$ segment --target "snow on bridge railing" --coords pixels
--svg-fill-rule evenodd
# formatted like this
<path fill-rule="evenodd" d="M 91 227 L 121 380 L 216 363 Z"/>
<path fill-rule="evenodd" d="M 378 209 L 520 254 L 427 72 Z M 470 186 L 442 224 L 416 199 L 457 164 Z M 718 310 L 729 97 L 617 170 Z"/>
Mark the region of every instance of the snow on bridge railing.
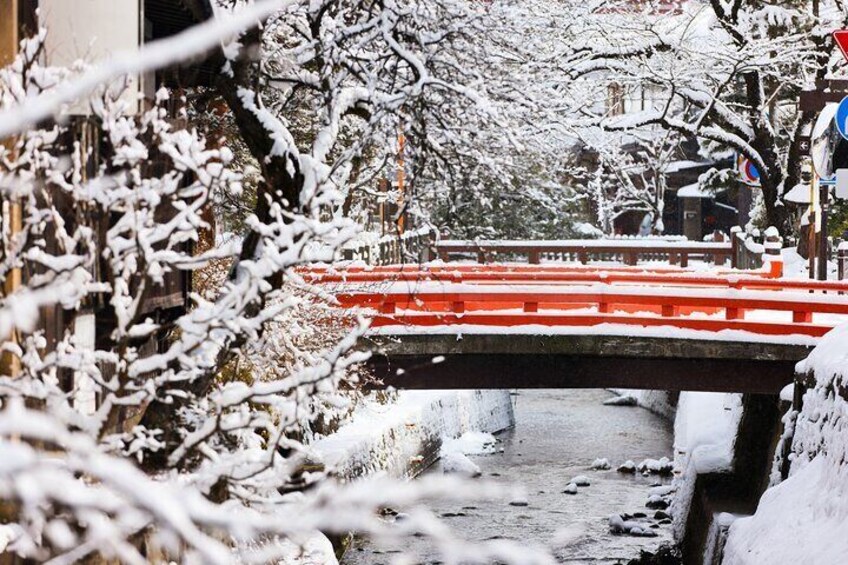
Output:
<path fill-rule="evenodd" d="M 773 290 L 788 290 L 810 292 L 848 294 L 848 283 L 837 281 L 819 281 L 807 279 L 782 279 L 779 271 L 769 270 L 754 271 L 743 275 L 733 271 L 703 272 L 667 268 L 599 267 L 547 264 L 542 266 L 520 265 L 484 265 L 431 263 L 426 265 L 394 265 L 378 267 L 355 267 L 313 268 L 301 271 L 302 276 L 313 283 L 345 283 L 353 286 L 364 283 L 387 283 L 398 282 L 415 283 L 433 281 L 445 283 L 508 284 L 562 285 L 604 283 L 609 285 L 626 284 L 677 287 L 698 287 Z"/>
<path fill-rule="evenodd" d="M 640 259 L 663 260 L 686 267 L 690 258 L 696 258 L 722 265 L 733 256 L 732 242 L 700 242 L 685 240 L 669 241 L 657 238 L 623 238 L 621 239 L 579 240 L 443 240 L 436 243 L 436 249 L 441 259 L 447 261 L 457 254 L 473 254 L 480 263 L 491 262 L 496 256 L 526 256 L 530 264 L 539 264 L 543 260 L 575 261 L 584 264 L 594 261 L 619 261 L 627 265 L 636 265 Z"/>
<path fill-rule="evenodd" d="M 785 291 L 661 288 L 600 285 L 564 287 L 540 287 L 513 285 L 483 287 L 471 284 L 419 283 L 411 292 L 408 285 L 395 283 L 396 288 L 375 292 L 343 292 L 336 295 L 342 306 L 372 308 L 378 312 L 372 322 L 373 327 L 396 326 L 420 326 L 424 327 L 462 325 L 501 327 L 529 325 L 546 326 L 593 326 L 601 324 L 621 324 L 648 327 L 666 326 L 707 331 L 738 330 L 767 335 L 802 335 L 821 337 L 837 324 L 833 319 L 814 322 L 813 314 L 832 314 L 848 316 L 848 297 Z M 764 311 L 791 314 L 792 323 L 758 315 L 759 319 L 745 318 L 750 311 Z"/>
<path fill-rule="evenodd" d="M 438 238 L 438 232 L 432 227 L 428 226 L 406 232 L 401 235 L 392 234 L 380 237 L 371 242 L 355 243 L 342 249 L 343 259 L 347 261 L 363 261 L 370 265 L 379 265 L 398 264 L 408 262 L 424 262 L 429 260 L 431 256 L 431 250 Z"/>
<path fill-rule="evenodd" d="M 777 228 L 769 227 L 762 233 L 756 229 L 746 232 L 737 226 L 731 229 L 732 263 L 734 268 L 745 270 L 761 269 L 767 259 L 779 260 L 783 243 Z"/>

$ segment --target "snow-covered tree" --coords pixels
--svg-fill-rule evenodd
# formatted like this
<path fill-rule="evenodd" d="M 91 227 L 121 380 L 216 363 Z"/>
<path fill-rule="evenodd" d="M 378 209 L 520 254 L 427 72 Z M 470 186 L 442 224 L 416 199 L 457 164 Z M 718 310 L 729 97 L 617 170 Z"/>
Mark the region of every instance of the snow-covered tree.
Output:
<path fill-rule="evenodd" d="M 279 561 L 316 531 L 431 535 L 449 557 L 467 562 L 544 560 L 498 542 L 470 549 L 454 543 L 451 531 L 418 510 L 392 528 L 377 515 L 384 506 L 402 507 L 458 489 L 456 484 L 355 484 L 344 487 L 330 481 L 300 439 L 303 428 L 365 356 L 354 348 L 365 323 L 332 310 L 332 300 L 302 280 L 297 269 L 316 261 L 331 262 L 358 227 L 339 213 L 356 163 L 390 136 L 410 107 L 427 104 L 438 91 L 462 94 L 450 99 L 472 116 L 484 99 L 441 65 L 442 41 L 460 32 L 466 20 L 465 3 L 440 0 L 403 2 L 288 0 L 233 4 L 212 21 L 127 56 L 89 68 L 59 69 L 40 65 L 45 32 L 22 43 L 18 59 L 0 73 L 0 137 L 9 140 L 0 150 L 0 192 L 5 205 L 0 272 L 6 291 L 0 300 L 0 337 L 5 360 L 0 383 L 0 511 L 8 552 L 65 564 L 99 556 L 137 564 L 155 558 L 206 563 Z M 123 95 L 127 77 L 211 52 L 221 71 L 214 89 L 228 104 L 242 142 L 259 170 L 243 231 L 214 245 L 198 246 L 213 202 L 241 196 L 243 177 L 226 142 L 210 144 L 200 132 L 177 125 L 165 108 L 170 94 L 160 89 L 151 109 L 136 113 Z M 215 263 L 228 271 L 190 296 L 190 303 L 165 311 L 157 299 L 173 278 L 186 277 Z M 83 122 L 67 119 L 65 105 L 88 101 L 92 115 Z M 80 126 L 100 139 L 97 154 L 88 153 L 78 136 Z M 59 312 L 70 322 L 52 337 L 44 329 Z"/>
<path fill-rule="evenodd" d="M 703 154 L 724 156 L 733 151 L 751 160 L 761 173 L 764 221 L 786 232 L 790 231 L 789 216 L 780 196 L 800 182 L 802 139 L 815 116 L 812 112 L 798 112 L 798 92 L 834 70 L 836 61 L 829 32 L 844 26 L 846 15 L 844 6 L 837 2 L 795 2 L 775 3 L 715 0 L 707 3 L 627 2 L 609 6 L 585 20 L 571 59 L 572 97 L 585 98 L 594 85 L 596 98 L 600 98 L 612 82 L 629 92 L 648 89 L 659 103 L 625 115 L 610 116 L 603 112 L 593 112 L 597 124 L 610 131 L 659 128 L 700 139 Z"/>
<path fill-rule="evenodd" d="M 574 2 L 521 1 L 476 2 L 475 35 L 462 46 L 463 67 L 474 71 L 472 84 L 479 84 L 487 96 L 484 101 L 486 113 L 473 115 L 442 110 L 440 103 L 430 107 L 438 110 L 414 125 L 418 133 L 411 139 L 432 139 L 423 150 L 416 149 L 412 156 L 419 208 L 445 232 L 457 237 L 557 239 L 575 236 L 575 226 L 586 220 L 586 202 L 571 181 L 573 177 L 571 154 L 576 138 L 563 128 L 557 112 L 561 110 L 557 82 L 567 80 L 565 73 L 555 68 L 560 53 L 567 49 L 572 21 L 564 16 L 570 12 L 577 20 L 585 8 Z"/>

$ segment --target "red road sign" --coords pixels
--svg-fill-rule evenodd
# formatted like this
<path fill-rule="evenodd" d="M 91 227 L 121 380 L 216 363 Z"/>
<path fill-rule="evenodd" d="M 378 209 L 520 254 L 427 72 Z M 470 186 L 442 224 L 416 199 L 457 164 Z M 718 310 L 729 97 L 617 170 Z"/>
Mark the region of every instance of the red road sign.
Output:
<path fill-rule="evenodd" d="M 832 33 L 835 42 L 840 49 L 844 57 L 848 60 L 848 30 L 837 30 Z"/>

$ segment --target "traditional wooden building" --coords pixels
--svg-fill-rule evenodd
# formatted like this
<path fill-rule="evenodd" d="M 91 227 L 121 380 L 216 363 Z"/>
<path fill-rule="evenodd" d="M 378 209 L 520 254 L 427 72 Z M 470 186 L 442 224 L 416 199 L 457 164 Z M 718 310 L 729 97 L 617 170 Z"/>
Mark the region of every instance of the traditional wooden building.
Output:
<path fill-rule="evenodd" d="M 21 39 L 35 32 L 40 25 L 48 29 L 44 52 L 45 64 L 53 66 L 69 66 L 81 59 L 94 65 L 116 52 L 137 50 L 141 45 L 174 35 L 212 16 L 212 7 L 207 0 L 0 0 L 0 64 L 7 64 L 15 57 Z M 48 350 L 71 331 L 80 342 L 106 348 L 116 319 L 106 296 L 90 301 L 79 311 L 70 312 L 58 307 L 43 309 L 41 317 Z M 159 87 L 186 88 L 210 84 L 215 70 L 200 62 L 131 77 L 124 95 L 138 112 L 151 103 Z M 89 175 L 95 175 L 101 163 L 102 132 L 85 103 L 78 103 L 67 110 L 71 116 L 67 136 L 63 143 L 69 150 L 77 144 Z M 146 299 L 143 314 L 160 321 L 166 321 L 185 313 L 191 281 L 185 271 L 167 273 L 163 284 L 155 287 Z M 26 268 L 22 273 L 6 277 L 6 293 L 12 292 L 28 275 Z M 111 218 L 94 218 L 95 228 L 102 242 L 110 226 Z M 20 215 L 13 202 L 4 204 L 8 225 L 15 226 L 15 214 Z M 97 398 L 79 398 L 78 408 L 91 411 Z M 64 375 L 68 390 L 80 388 L 73 374 Z M 159 340 L 153 338 L 141 348 L 151 351 L 160 346 Z M 102 263 L 94 276 L 104 279 L 108 271 Z M 14 360 L 6 359 L 5 373 L 15 372 Z M 152 162 L 148 165 L 154 170 L 162 163 Z M 171 110 L 176 119 L 178 108 L 172 106 Z M 75 216 L 68 210 L 68 219 Z"/>

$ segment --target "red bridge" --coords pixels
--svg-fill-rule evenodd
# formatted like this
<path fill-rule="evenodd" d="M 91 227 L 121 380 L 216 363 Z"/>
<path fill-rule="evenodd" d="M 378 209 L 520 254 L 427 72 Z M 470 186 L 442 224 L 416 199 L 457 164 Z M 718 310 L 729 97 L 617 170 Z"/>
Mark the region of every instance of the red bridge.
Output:
<path fill-rule="evenodd" d="M 781 278 L 782 263 L 776 259 L 757 271 L 745 271 L 717 268 L 702 272 L 675 266 L 644 268 L 630 266 L 602 267 L 554 264 L 439 264 L 312 270 L 309 277 L 329 287 L 343 307 L 361 309 L 373 320 L 369 346 L 375 351 L 370 363 L 382 384 L 405 388 L 571 388 L 608 387 L 774 393 L 793 380 L 795 363 L 804 358 L 817 339 L 848 317 L 848 281 L 813 281 Z"/>

